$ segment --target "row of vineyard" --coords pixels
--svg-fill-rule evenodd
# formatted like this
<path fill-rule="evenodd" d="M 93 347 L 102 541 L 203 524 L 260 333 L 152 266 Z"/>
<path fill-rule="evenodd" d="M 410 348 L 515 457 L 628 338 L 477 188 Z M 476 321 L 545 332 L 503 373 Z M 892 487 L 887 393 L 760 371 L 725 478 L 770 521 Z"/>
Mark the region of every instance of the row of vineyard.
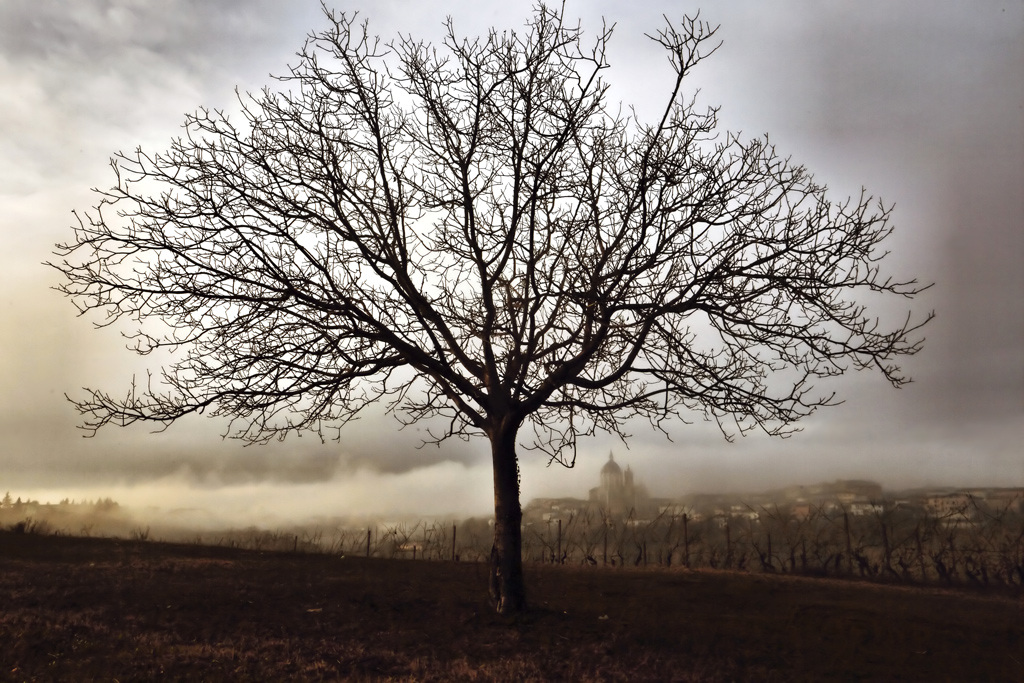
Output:
<path fill-rule="evenodd" d="M 1017 591 L 1024 586 L 1024 507 L 1019 497 L 995 507 L 972 499 L 967 505 L 941 514 L 929 514 L 922 508 L 881 508 L 875 514 L 857 515 L 836 505 L 811 506 L 809 514 L 797 516 L 779 507 L 750 507 L 744 515 L 663 514 L 652 520 L 630 518 L 609 524 L 598 511 L 566 514 L 564 518 L 524 525 L 522 555 L 525 562 L 617 567 L 630 566 L 732 570 L 862 578 L 932 584 L 1007 587 Z M 254 528 L 196 535 L 176 540 L 272 551 L 310 552 L 421 560 L 488 561 L 493 532 L 486 518 L 460 521 L 380 525 L 360 529 L 326 528 L 267 531 Z M 76 534 L 63 517 L 38 515 L 24 519 L 0 519 L 0 526 L 20 533 Z M 101 534 L 123 536 L 131 521 L 125 519 L 112 526 L 108 515 L 81 525 L 80 535 Z M 151 539 L 150 529 L 132 528 L 127 537 L 137 540 Z"/>
<path fill-rule="evenodd" d="M 585 513 L 524 527 L 523 554 L 525 562 L 607 566 L 647 566 L 725 569 L 824 576 L 850 576 L 916 583 L 969 584 L 1018 588 L 1024 586 L 1024 517 L 1014 503 L 994 510 L 973 502 L 970 506 L 941 515 L 929 515 L 920 510 L 894 510 L 872 515 L 855 516 L 841 508 L 812 507 L 810 513 L 800 519 L 778 508 L 759 508 L 747 516 L 690 517 L 686 514 L 664 514 L 650 521 L 628 519 L 607 525 L 601 515 Z M 486 520 L 471 520 L 459 523 L 427 523 L 386 526 L 356 531 L 335 531 L 331 537 L 294 536 L 294 548 L 382 557 L 439 560 L 486 561 L 490 554 L 491 531 Z"/>

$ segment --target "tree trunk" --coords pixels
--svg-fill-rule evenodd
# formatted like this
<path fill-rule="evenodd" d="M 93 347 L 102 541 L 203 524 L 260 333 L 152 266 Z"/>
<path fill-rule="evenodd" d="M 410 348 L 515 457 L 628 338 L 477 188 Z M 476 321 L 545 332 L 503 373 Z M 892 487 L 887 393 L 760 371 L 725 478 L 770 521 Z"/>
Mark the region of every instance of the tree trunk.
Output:
<path fill-rule="evenodd" d="M 522 612 L 526 607 L 525 589 L 523 580 L 521 551 L 522 545 L 522 513 L 520 499 L 518 462 L 515 450 L 516 430 L 508 430 L 491 434 L 492 459 L 494 479 L 495 505 L 494 542 L 492 547 L 489 570 L 490 576 L 490 597 L 498 613 L 507 614 Z"/>

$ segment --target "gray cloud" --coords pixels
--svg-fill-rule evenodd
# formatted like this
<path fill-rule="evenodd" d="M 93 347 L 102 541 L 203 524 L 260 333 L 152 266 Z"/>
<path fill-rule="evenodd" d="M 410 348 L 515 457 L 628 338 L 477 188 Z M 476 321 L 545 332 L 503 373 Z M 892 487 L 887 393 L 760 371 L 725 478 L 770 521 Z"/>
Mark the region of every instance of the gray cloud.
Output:
<path fill-rule="evenodd" d="M 0 432 L 4 449 L 0 456 L 0 478 L 9 486 L 53 486 L 63 481 L 96 484 L 106 481 L 132 485 L 174 477 L 192 486 L 215 487 L 259 483 L 303 484 L 329 481 L 361 471 L 381 476 L 398 475 L 448 462 L 468 465 L 477 460 L 483 443 L 420 447 L 422 434 L 414 430 L 398 431 L 398 424 L 386 418 L 348 426 L 342 433 L 341 441 L 324 441 L 308 435 L 260 446 L 244 446 L 239 441 L 221 439 L 225 424 L 197 417 L 186 419 L 160 434 L 138 427 L 102 432 L 92 438 L 85 438 L 75 427 L 78 418 L 66 403 L 57 402 L 52 405 L 65 409 L 58 415 L 27 412 L 0 415 Z"/>
<path fill-rule="evenodd" d="M 286 42 L 293 53 L 317 19 L 315 2 L 287 3 L 273 0 L 216 2 L 189 0 L 147 3 L 112 0 L 83 0 L 79 2 L 13 0 L 0 4 L 0 73 L 6 88 L 0 96 L 0 125 L 5 130 L 0 149 L 8 163 L 0 167 L 0 192 L 23 193 L 68 176 L 85 160 L 102 162 L 115 151 L 158 140 L 162 146 L 176 133 L 184 113 L 201 105 L 232 108 L 234 101 L 233 87 L 259 88 L 268 82 L 268 71 L 285 72 L 280 42 Z"/>
<path fill-rule="evenodd" d="M 735 77 L 726 88 L 749 87 L 739 119 L 745 123 L 760 117 L 766 130 L 780 132 L 776 139 L 840 193 L 856 192 L 860 184 L 896 205 L 894 219 L 898 228 L 888 269 L 898 276 L 913 275 L 936 286 L 921 298 L 919 307 L 934 307 L 939 317 L 926 332 L 929 340 L 921 357 L 908 360 L 921 391 L 888 399 L 892 409 L 932 423 L 935 428 L 1024 418 L 1024 246 L 1024 46 L 1024 4 L 985 2 L 968 7 L 954 3 L 829 3 L 805 12 L 785 11 L 786 3 L 760 7 L 757 21 L 722 27 L 741 41 L 755 41 L 755 29 L 766 33 L 764 78 L 752 78 L 750 50 L 725 51 L 724 61 L 733 60 Z M 850 381 L 840 395 L 859 390 Z"/>
<path fill-rule="evenodd" d="M 8 0 L 0 9 L 2 47 L 0 53 L 17 63 L 44 63 L 99 73 L 114 67 L 128 78 L 146 78 L 147 64 L 157 61 L 189 71 L 204 79 L 215 73 L 232 70 L 256 56 L 246 46 L 257 44 L 272 44 L 281 39 L 283 27 L 308 14 L 300 5 L 272 0 L 225 0 L 212 3 L 201 0 L 168 0 L 158 3 L 141 3 L 128 0 L 86 0 L 70 3 L 53 0 Z M 130 60 L 141 55 L 148 55 L 141 64 Z M 314 3 L 306 3 L 306 8 L 315 7 Z"/>

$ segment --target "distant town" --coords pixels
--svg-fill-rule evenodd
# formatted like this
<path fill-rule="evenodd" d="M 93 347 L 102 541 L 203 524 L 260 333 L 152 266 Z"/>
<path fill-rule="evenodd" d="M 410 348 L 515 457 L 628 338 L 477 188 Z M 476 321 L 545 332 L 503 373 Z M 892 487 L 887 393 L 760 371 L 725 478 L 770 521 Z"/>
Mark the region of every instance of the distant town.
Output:
<path fill-rule="evenodd" d="M 935 487 L 886 492 L 876 481 L 842 480 L 745 494 L 693 494 L 672 498 L 653 497 L 628 464 L 624 470 L 611 453 L 587 498 L 547 498 L 531 500 L 523 509 L 523 556 L 534 562 L 573 563 L 608 566 L 657 566 L 789 573 L 818 576 L 853 577 L 889 581 L 1007 587 L 1016 590 L 1024 584 L 1024 487 Z"/>
<path fill-rule="evenodd" d="M 769 491 L 738 494 L 691 494 L 673 498 L 653 497 L 628 465 L 623 469 L 611 453 L 609 458 L 600 471 L 598 485 L 590 490 L 588 498 L 537 498 L 524 505 L 524 524 L 543 523 L 580 516 L 599 516 L 611 523 L 621 522 L 633 525 L 649 524 L 659 517 L 687 515 L 689 521 L 716 520 L 721 527 L 730 519 L 757 520 L 764 515 L 804 520 L 815 513 L 844 514 L 855 517 L 900 511 L 943 518 L 950 524 L 979 523 L 987 512 L 1024 513 L 1024 487 L 935 487 L 885 492 L 880 484 L 865 480 L 838 480 L 810 485 L 796 485 Z"/>

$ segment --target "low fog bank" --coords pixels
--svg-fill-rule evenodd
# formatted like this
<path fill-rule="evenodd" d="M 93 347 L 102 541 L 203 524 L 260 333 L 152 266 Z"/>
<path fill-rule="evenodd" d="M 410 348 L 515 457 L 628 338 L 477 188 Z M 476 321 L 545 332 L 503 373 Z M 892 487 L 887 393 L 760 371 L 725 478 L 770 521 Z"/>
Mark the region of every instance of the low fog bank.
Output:
<path fill-rule="evenodd" d="M 0 509 L 0 526 L 8 527 L 17 522 L 27 520 L 45 524 L 48 532 L 126 537 L 142 535 L 161 540 L 195 540 L 198 534 L 207 542 L 229 532 L 250 529 L 314 533 L 339 528 L 364 528 L 377 524 L 414 522 L 429 518 L 452 519 L 488 514 L 492 506 L 489 470 L 453 462 L 444 462 L 417 470 L 387 476 L 365 467 L 320 481 L 285 482 L 275 479 L 216 485 L 208 479 L 197 481 L 190 472 L 181 472 L 159 479 L 136 483 L 10 489 L 12 505 Z M 108 499 L 117 505 L 95 504 Z"/>
<path fill-rule="evenodd" d="M 0 509 L 0 529 L 22 524 L 22 530 L 50 533 L 204 543 L 282 549 L 306 545 L 322 549 L 351 543 L 368 529 L 449 527 L 473 518 L 485 525 L 494 512 L 489 464 L 446 461 L 404 472 L 387 474 L 368 468 L 334 472 L 322 481 L 283 482 L 278 478 L 217 484 L 184 472 L 140 483 L 96 484 L 68 487 L 13 489 Z M 524 458 L 522 469 L 522 505 L 536 499 L 557 498 L 587 499 L 591 488 L 600 484 L 600 472 L 612 450 L 617 464 L 632 471 L 637 480 L 653 497 L 683 501 L 695 496 L 720 494 L 739 501 L 760 499 L 772 490 L 844 480 L 876 481 L 887 495 L 917 488 L 1024 487 L 1024 476 L 997 477 L 981 476 L 972 481 L 929 465 L 929 456 L 910 453 L 899 458 L 904 465 L 915 462 L 922 468 L 917 477 L 891 476 L 851 459 L 846 467 L 837 467 L 835 460 L 816 457 L 813 449 L 773 471 L 771 457 L 753 462 L 745 458 L 723 456 L 721 443 L 713 450 L 692 442 L 685 462 L 668 469 L 663 451 L 639 439 L 630 450 L 620 447 L 582 453 L 574 469 L 548 465 L 543 458 Z"/>
<path fill-rule="evenodd" d="M 164 510 L 155 507 L 135 508 L 123 505 L 109 498 L 94 500 L 63 499 L 55 504 L 31 499 L 20 500 L 0 508 L 0 529 L 23 533 L 194 543 L 272 549 L 284 549 L 314 546 L 321 549 L 369 528 L 400 526 L 410 528 L 423 524 L 425 520 L 403 519 L 392 520 L 365 516 L 309 517 L 300 522 L 256 517 L 248 520 L 201 508 L 183 508 Z M 281 542 L 287 538 L 287 547 Z"/>
<path fill-rule="evenodd" d="M 271 549 L 298 549 L 299 544 L 323 549 L 337 543 L 340 538 L 356 537 L 367 529 L 392 527 L 413 529 L 427 524 L 438 525 L 465 518 L 452 514 L 439 516 L 437 520 L 423 515 L 305 515 L 269 514 L 263 509 L 247 514 L 241 509 L 200 507 L 163 508 L 155 505 L 145 505 L 129 496 L 134 504 L 123 504 L 112 498 L 83 499 L 65 498 L 51 502 L 30 497 L 12 496 L 6 504 L 0 506 L 0 529 L 24 533 L 195 543 Z M 282 546 L 282 539 L 287 539 L 287 547 Z"/>

